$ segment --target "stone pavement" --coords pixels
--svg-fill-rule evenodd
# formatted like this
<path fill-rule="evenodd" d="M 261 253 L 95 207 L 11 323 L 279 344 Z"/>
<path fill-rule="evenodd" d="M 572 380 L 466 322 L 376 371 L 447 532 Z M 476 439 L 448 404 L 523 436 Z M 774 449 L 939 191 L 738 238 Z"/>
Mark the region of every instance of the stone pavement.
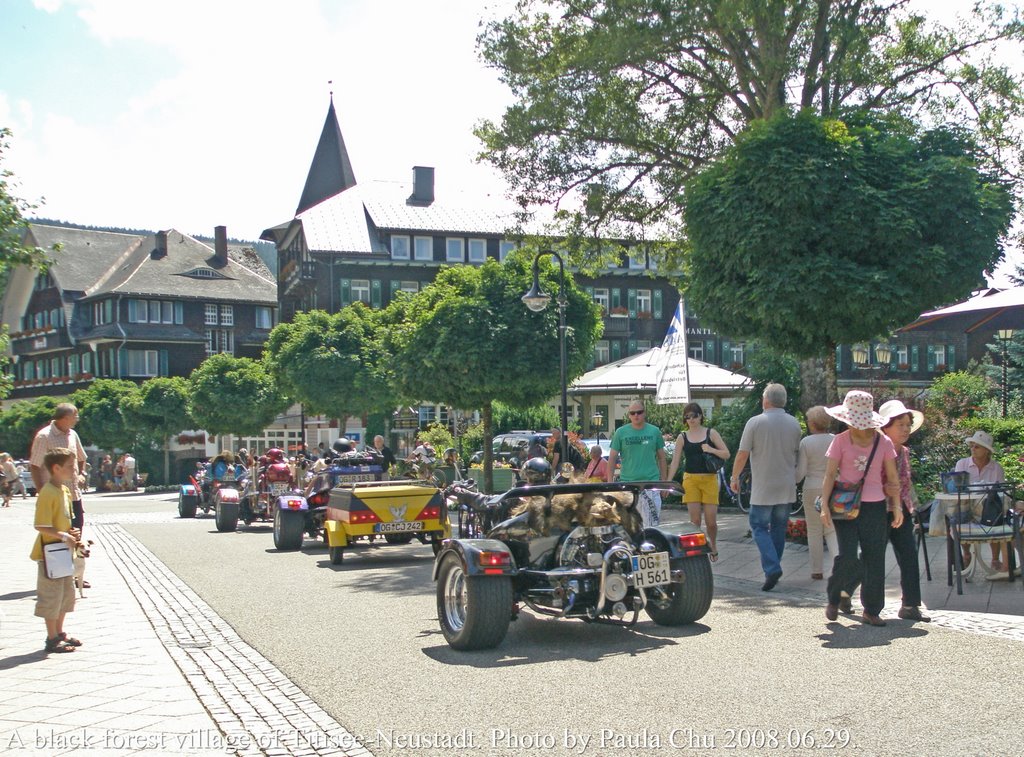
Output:
<path fill-rule="evenodd" d="M 87 590 L 65 622 L 68 632 L 85 642 L 74 654 L 43 654 L 43 620 L 34 617 L 35 565 L 26 557 L 35 533 L 31 525 L 33 505 L 29 498 L 0 511 L 0 524 L 10 548 L 0 556 L 0 754 L 178 755 L 231 754 L 304 755 L 366 755 L 370 753 L 266 659 L 238 637 L 231 627 L 146 549 L 116 523 L 136 519 L 132 514 L 100 516 L 87 526 L 87 537 L 95 541 L 86 576 L 97 588 Z M 965 585 L 964 596 L 946 586 L 943 540 L 928 539 L 934 581 L 922 581 L 924 598 L 937 626 L 1024 641 L 1024 584 L 977 579 Z M 714 566 L 717 587 L 759 596 L 763 578 L 744 514 L 726 510 L 720 513 L 719 561 Z M 772 593 L 804 606 L 823 603 L 824 582 L 810 580 L 807 547 L 787 544 L 783 579 Z M 899 606 L 898 571 L 889 553 L 886 615 L 893 616 Z M 667 508 L 666 521 L 685 519 L 680 508 Z"/>
<path fill-rule="evenodd" d="M 926 537 L 932 580 L 927 580 L 920 550 L 922 598 L 934 625 L 960 630 L 1024 640 L 1024 581 L 986 580 L 979 569 L 971 580 L 963 583 L 963 595 L 957 595 L 955 576 L 953 586 L 947 586 L 947 566 L 945 538 Z M 723 585 L 723 578 L 729 578 L 731 585 L 758 592 L 764 579 L 758 551 L 749 535 L 747 516 L 736 509 L 726 508 L 719 512 L 719 559 L 714 566 L 716 584 Z M 782 562 L 784 576 L 771 594 L 781 594 L 819 602 L 824 613 L 826 580 L 812 581 L 808 546 L 787 543 Z M 886 552 L 886 607 L 881 616 L 894 618 L 901 605 L 900 574 L 891 547 Z M 670 507 L 665 515 L 671 520 L 685 520 L 687 515 L 679 507 Z M 825 552 L 825 576 L 827 581 L 831 556 Z M 859 598 L 854 596 L 854 607 L 859 610 Z M 987 558 L 989 554 L 986 544 L 983 554 Z"/>
<path fill-rule="evenodd" d="M 0 512 L 0 525 L 11 548 L 0 553 L 0 728 L 0 754 L 108 754 L 369 755 L 354 738 L 262 656 L 238 637 L 231 627 L 136 540 L 115 524 L 86 525 L 86 538 L 94 540 L 85 578 L 98 588 L 88 589 L 65 620 L 66 631 L 84 642 L 73 654 L 44 654 L 45 632 L 43 620 L 34 616 L 36 567 L 27 557 L 35 532 L 31 525 L 33 506 L 30 498 Z"/>

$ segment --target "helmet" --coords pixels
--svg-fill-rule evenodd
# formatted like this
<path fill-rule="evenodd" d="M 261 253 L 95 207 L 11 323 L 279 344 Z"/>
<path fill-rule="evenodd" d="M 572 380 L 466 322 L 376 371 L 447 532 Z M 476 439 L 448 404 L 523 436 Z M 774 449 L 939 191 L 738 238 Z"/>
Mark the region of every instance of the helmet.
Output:
<path fill-rule="evenodd" d="M 457 453 L 454 447 L 450 447 L 445 449 L 442 456 L 444 460 L 453 460 L 457 457 Z"/>
<path fill-rule="evenodd" d="M 351 441 L 345 437 L 341 437 L 332 444 L 334 450 L 339 453 L 351 452 L 353 448 Z"/>
<path fill-rule="evenodd" d="M 284 462 L 284 454 L 283 450 L 276 448 L 271 448 L 265 451 L 265 455 L 268 460 L 272 462 Z"/>
<path fill-rule="evenodd" d="M 530 459 L 523 465 L 522 474 L 528 484 L 545 484 L 550 483 L 552 471 L 550 463 L 544 457 L 535 457 Z"/>

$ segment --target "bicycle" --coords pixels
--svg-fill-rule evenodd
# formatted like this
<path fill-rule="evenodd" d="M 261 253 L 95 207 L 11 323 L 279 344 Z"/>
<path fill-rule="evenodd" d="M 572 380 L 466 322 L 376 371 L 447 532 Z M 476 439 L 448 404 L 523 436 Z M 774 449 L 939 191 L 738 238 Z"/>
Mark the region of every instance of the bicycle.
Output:
<path fill-rule="evenodd" d="M 733 492 L 724 468 L 718 472 L 720 487 L 725 493 L 726 504 L 738 507 L 743 513 L 749 513 L 750 509 L 751 479 L 751 470 L 748 464 L 739 475 L 739 492 Z M 795 516 L 803 510 L 801 494 L 802 485 L 798 485 L 796 501 L 790 505 L 790 516 Z"/>

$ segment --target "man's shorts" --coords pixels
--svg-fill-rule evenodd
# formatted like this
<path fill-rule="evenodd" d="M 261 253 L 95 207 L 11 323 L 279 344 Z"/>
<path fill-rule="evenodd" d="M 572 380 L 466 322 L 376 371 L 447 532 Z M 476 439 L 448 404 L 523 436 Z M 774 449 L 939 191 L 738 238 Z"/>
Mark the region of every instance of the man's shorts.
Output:
<path fill-rule="evenodd" d="M 684 502 L 688 504 L 699 503 L 707 505 L 719 505 L 719 479 L 717 474 L 707 473 L 685 473 L 683 478 Z"/>
<path fill-rule="evenodd" d="M 37 596 L 34 616 L 49 619 L 56 619 L 63 613 L 73 611 L 75 604 L 75 593 L 74 578 L 70 576 L 58 579 L 51 579 L 47 577 L 43 561 L 39 561 L 38 565 L 37 590 Z"/>

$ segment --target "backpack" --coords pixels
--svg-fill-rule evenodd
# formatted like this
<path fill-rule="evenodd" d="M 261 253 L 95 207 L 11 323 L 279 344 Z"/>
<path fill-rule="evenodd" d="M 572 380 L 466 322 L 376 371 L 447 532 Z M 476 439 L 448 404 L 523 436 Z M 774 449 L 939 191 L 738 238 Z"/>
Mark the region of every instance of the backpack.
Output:
<path fill-rule="evenodd" d="M 567 462 L 571 463 L 576 472 L 586 469 L 586 462 L 582 454 L 572 443 L 567 444 L 566 461 Z"/>

